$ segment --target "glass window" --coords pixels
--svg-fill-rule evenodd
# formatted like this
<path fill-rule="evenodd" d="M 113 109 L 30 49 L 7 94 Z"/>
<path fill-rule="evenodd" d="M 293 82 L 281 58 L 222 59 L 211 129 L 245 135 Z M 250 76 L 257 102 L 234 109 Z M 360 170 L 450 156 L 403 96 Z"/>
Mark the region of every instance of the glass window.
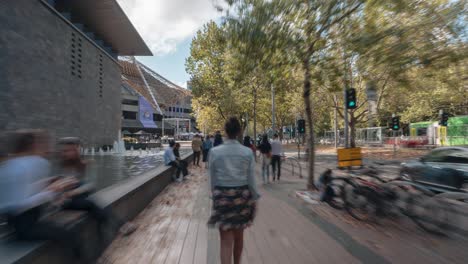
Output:
<path fill-rule="evenodd" d="M 162 121 L 163 117 L 162 115 L 158 114 L 153 114 L 153 121 Z"/>
<path fill-rule="evenodd" d="M 134 100 L 124 99 L 122 100 L 122 104 L 127 105 L 131 105 L 138 106 L 138 101 Z"/>
<path fill-rule="evenodd" d="M 137 119 L 137 112 L 125 111 L 124 112 L 123 110 L 122 115 L 124 119 L 135 120 Z"/>

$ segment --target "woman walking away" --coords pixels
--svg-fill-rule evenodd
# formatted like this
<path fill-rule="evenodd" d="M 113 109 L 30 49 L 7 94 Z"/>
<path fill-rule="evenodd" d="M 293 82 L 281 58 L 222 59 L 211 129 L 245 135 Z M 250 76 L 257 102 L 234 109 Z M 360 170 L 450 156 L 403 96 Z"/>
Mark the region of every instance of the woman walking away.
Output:
<path fill-rule="evenodd" d="M 202 146 L 203 150 L 203 162 L 205 163 L 205 167 L 208 168 L 208 157 L 210 149 L 214 146 L 213 145 L 210 139 L 210 137 L 211 136 L 207 135 L 205 141 L 204 141 Z"/>
<path fill-rule="evenodd" d="M 236 139 L 241 132 L 241 126 L 237 118 L 230 118 L 225 125 L 225 130 L 229 139 L 224 144 L 212 149 L 209 155 L 209 170 L 210 180 L 213 202 L 213 213 L 207 224 L 211 227 L 218 227 L 220 232 L 221 252 L 221 264 L 231 264 L 233 259 L 235 264 L 239 264 L 241 259 L 243 244 L 243 235 L 244 229 L 250 226 L 253 222 L 256 209 L 256 202 L 259 196 L 256 186 L 255 177 L 255 162 L 251 149 L 242 146 Z"/>
<path fill-rule="evenodd" d="M 271 145 L 268 140 L 268 135 L 264 134 L 261 142 L 259 146 L 259 149 L 261 153 L 262 157 L 262 175 L 264 184 L 270 183 L 269 182 L 269 167 L 271 163 L 271 152 L 272 148 Z"/>

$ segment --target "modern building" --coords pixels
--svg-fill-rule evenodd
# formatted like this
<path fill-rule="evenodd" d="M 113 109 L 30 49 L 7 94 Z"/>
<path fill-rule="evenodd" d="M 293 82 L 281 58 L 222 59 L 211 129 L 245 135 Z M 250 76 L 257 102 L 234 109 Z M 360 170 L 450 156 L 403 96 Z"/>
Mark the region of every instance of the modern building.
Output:
<path fill-rule="evenodd" d="M 191 102 L 192 95 L 190 91 L 179 86 L 173 83 L 136 60 L 132 58 L 121 58 L 120 63 L 122 70 L 122 130 L 134 133 L 140 131 L 161 135 L 164 126 L 164 135 L 173 135 L 176 131 L 183 132 L 192 132 L 196 131 L 196 125 L 194 117 L 191 114 L 192 111 Z M 179 118 L 179 129 L 176 128 L 177 122 Z"/>
<path fill-rule="evenodd" d="M 118 136 L 118 132 L 121 128 L 121 94 L 122 80 L 118 56 L 143 56 L 152 54 L 138 33 L 115 0 L 7 0 L 0 3 L 0 100 L 0 131 L 24 128 L 44 128 L 50 130 L 56 137 L 69 136 L 79 136 L 87 147 L 93 146 L 112 145 Z"/>

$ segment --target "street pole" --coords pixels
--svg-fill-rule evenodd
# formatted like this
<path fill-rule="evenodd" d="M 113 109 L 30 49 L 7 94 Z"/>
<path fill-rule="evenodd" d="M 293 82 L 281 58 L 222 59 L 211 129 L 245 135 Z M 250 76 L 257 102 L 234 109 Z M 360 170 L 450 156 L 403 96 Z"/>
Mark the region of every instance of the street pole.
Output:
<path fill-rule="evenodd" d="M 337 106 L 335 102 L 334 115 L 334 140 L 335 150 L 338 146 L 338 144 L 337 140 L 338 142 L 337 127 Z M 335 93 L 334 96 L 334 101 L 337 102 L 337 97 Z"/>
<path fill-rule="evenodd" d="M 177 119 L 176 122 L 176 134 L 174 138 L 177 140 L 178 140 L 179 130 L 179 119 Z"/>
<path fill-rule="evenodd" d="M 272 100 L 271 98 L 272 104 L 272 126 L 273 134 L 274 134 L 276 130 L 275 117 L 275 96 L 274 85 L 271 85 L 271 92 Z"/>
<path fill-rule="evenodd" d="M 248 135 L 249 123 L 248 117 L 248 113 L 246 113 L 246 118 L 245 116 L 246 120 L 246 127 L 244 132 L 244 136 L 247 136 Z"/>
<path fill-rule="evenodd" d="M 393 156 L 395 159 L 396 155 L 396 141 L 395 130 L 393 130 L 393 126 L 392 124 L 392 128 L 393 144 Z M 396 116 L 393 112 L 392 117 L 392 118 Z"/>
<path fill-rule="evenodd" d="M 344 132 L 345 148 L 347 148 L 349 147 L 348 140 L 348 112 L 346 104 L 346 87 L 345 85 L 344 92 L 344 124 L 345 122 Z"/>
<path fill-rule="evenodd" d="M 165 133 L 164 130 L 164 116 L 162 119 L 162 136 L 163 138 Z"/>

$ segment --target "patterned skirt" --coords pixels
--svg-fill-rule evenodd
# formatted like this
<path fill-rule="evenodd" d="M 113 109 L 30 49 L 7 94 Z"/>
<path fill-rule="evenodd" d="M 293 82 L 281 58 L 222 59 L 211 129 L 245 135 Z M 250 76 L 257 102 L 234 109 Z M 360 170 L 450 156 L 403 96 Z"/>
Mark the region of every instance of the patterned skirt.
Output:
<path fill-rule="evenodd" d="M 256 204 L 248 187 L 249 186 L 231 187 L 220 187 L 216 186 L 213 193 L 213 206 L 212 215 L 208 222 L 208 227 L 217 227 L 223 230 L 238 229 L 243 229 L 252 225 L 255 216 Z"/>

